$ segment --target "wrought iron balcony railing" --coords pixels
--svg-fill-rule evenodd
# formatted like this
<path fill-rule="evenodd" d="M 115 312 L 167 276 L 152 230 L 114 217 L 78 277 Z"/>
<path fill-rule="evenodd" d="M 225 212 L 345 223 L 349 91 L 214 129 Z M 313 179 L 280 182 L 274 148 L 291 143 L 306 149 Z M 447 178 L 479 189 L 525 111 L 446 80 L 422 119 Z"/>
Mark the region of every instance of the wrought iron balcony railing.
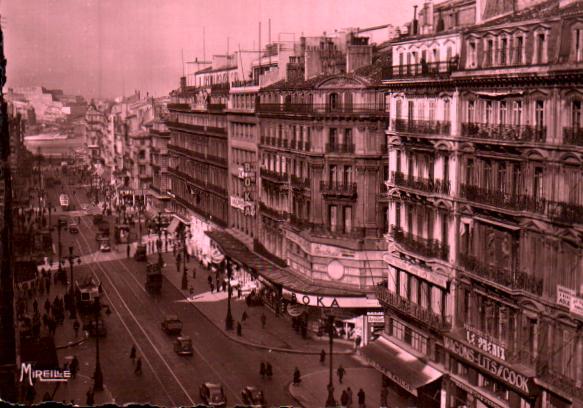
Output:
<path fill-rule="evenodd" d="M 343 144 L 337 143 L 333 144 L 327 143 L 326 146 L 326 153 L 354 153 L 355 149 L 355 145 L 353 144 Z"/>
<path fill-rule="evenodd" d="M 259 205 L 260 211 L 264 214 L 276 220 L 280 221 L 284 221 L 288 219 L 290 215 L 288 212 L 281 210 L 272 209 L 262 202 L 260 202 Z"/>
<path fill-rule="evenodd" d="M 351 197 L 357 195 L 357 183 L 350 183 L 327 181 L 322 180 L 320 183 L 320 189 L 322 193 L 328 195 L 347 196 Z"/>
<path fill-rule="evenodd" d="M 392 72 L 394 77 L 400 77 L 404 78 L 409 77 L 447 77 L 458 69 L 458 60 L 452 59 L 451 61 L 431 62 L 426 62 L 415 64 L 394 65 Z"/>
<path fill-rule="evenodd" d="M 563 127 L 563 144 L 581 146 L 583 146 L 583 128 L 579 127 Z"/>
<path fill-rule="evenodd" d="M 405 232 L 399 227 L 392 225 L 391 228 L 391 235 L 397 243 L 401 245 L 405 249 L 427 258 L 437 258 L 446 261 L 448 260 L 449 252 L 449 246 L 438 241 L 439 240 L 423 238 L 409 232 Z"/>
<path fill-rule="evenodd" d="M 470 201 L 507 209 L 519 211 L 527 211 L 544 214 L 547 204 L 546 200 L 539 198 L 534 198 L 530 196 L 507 193 L 503 191 L 464 184 L 460 184 L 460 196 Z"/>
<path fill-rule="evenodd" d="M 396 132 L 403 132 L 419 134 L 450 135 L 450 121 L 421 120 L 393 119 L 393 124 Z"/>
<path fill-rule="evenodd" d="M 294 214 L 290 214 L 290 222 L 293 226 L 302 230 L 308 230 L 312 227 L 312 223 L 309 222 L 309 221 L 297 216 Z"/>
<path fill-rule="evenodd" d="M 333 239 L 361 239 L 365 238 L 366 234 L 366 229 L 363 227 L 358 227 L 350 226 L 350 228 L 347 228 L 341 225 L 338 225 L 334 228 L 329 225 L 321 224 L 311 224 L 311 233 L 316 236 L 328 238 Z"/>
<path fill-rule="evenodd" d="M 505 141 L 533 142 L 540 143 L 544 143 L 546 139 L 546 127 L 542 126 L 518 125 L 495 124 L 477 123 L 461 123 L 461 133 L 462 137 L 485 139 Z"/>
<path fill-rule="evenodd" d="M 543 280 L 530 275 L 520 270 L 493 265 L 489 265 L 482 262 L 476 257 L 471 255 L 460 253 L 459 259 L 459 263 L 467 273 L 477 276 L 482 279 L 488 279 L 513 290 L 523 290 L 541 296 L 543 292 Z"/>
<path fill-rule="evenodd" d="M 571 224 L 583 224 L 583 206 L 575 204 L 563 202 L 558 202 L 555 201 L 551 202 L 547 202 L 547 214 L 551 220 L 557 222 L 561 222 Z"/>
<path fill-rule="evenodd" d="M 318 114 L 322 115 L 333 114 L 384 114 L 386 111 L 386 107 L 384 103 L 347 104 L 335 106 L 328 104 L 309 104 L 305 103 L 271 104 L 262 103 L 258 107 L 258 112 L 271 113 L 275 113 L 279 112 L 283 113 L 302 114 Z"/>
<path fill-rule="evenodd" d="M 310 181 L 309 179 L 301 178 L 292 174 L 291 177 L 291 181 L 292 187 L 303 189 L 304 188 L 309 188 L 310 186 Z"/>
<path fill-rule="evenodd" d="M 392 307 L 423 323 L 436 330 L 441 331 L 449 331 L 452 327 L 452 320 L 451 316 L 444 316 L 437 314 L 430 310 L 422 307 L 418 304 L 406 299 L 395 293 L 388 290 L 388 288 L 380 285 L 376 287 L 376 294 L 377 298 L 381 303 Z"/>
<path fill-rule="evenodd" d="M 441 180 L 432 179 L 417 177 L 407 176 L 401 172 L 392 172 L 392 181 L 395 185 L 423 191 L 433 193 L 449 195 L 450 191 L 450 182 Z"/>
<path fill-rule="evenodd" d="M 260 172 L 261 177 L 263 177 L 275 182 L 282 183 L 286 183 L 288 180 L 288 174 L 284 174 L 269 170 L 269 169 L 262 168 L 261 167 Z"/>

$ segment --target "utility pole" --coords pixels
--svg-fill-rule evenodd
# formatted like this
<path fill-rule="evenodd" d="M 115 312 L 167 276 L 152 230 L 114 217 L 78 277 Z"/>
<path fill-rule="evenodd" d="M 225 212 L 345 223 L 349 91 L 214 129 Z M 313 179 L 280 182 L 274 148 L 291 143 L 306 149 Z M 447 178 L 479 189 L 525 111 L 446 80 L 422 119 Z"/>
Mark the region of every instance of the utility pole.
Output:
<path fill-rule="evenodd" d="M 3 31 L 0 26 L 0 132 L 0 159 L 1 167 L 0 182 L 4 182 L 4 223 L 1 236 L 2 240 L 0 259 L 0 376 L 0 400 L 17 403 L 18 394 L 16 384 L 17 358 L 17 347 L 15 325 L 14 286 L 14 265 L 12 259 L 12 213 L 12 182 L 9 162 L 10 152 L 10 141 L 7 106 L 2 90 L 6 80 L 6 61 L 3 48 Z"/>

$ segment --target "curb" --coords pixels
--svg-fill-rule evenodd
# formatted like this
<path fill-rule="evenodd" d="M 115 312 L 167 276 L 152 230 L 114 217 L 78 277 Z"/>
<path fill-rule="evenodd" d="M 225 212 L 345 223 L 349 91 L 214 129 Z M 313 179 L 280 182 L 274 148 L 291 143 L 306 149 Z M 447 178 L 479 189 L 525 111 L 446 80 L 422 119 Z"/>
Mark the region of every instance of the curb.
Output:
<path fill-rule="evenodd" d="M 276 347 L 272 347 L 243 340 L 231 335 L 218 324 L 197 307 L 194 302 L 187 302 L 190 304 L 213 325 L 226 337 L 235 342 L 253 348 L 291 354 L 314 355 L 319 355 L 321 351 L 314 351 L 302 349 L 295 349 Z M 333 355 L 351 355 L 355 353 L 354 349 L 349 351 L 334 352 Z M 170 281 L 173 287 L 175 287 L 188 301 L 189 295 L 175 285 L 167 278 L 166 279 Z"/>
<path fill-rule="evenodd" d="M 81 344 L 87 340 L 88 336 L 89 335 L 85 334 L 84 337 L 71 341 L 67 342 L 67 344 L 65 345 L 56 346 L 55 348 L 58 350 L 63 349 L 70 347 L 76 346 Z"/>
<path fill-rule="evenodd" d="M 303 405 L 301 401 L 294 396 L 291 391 L 291 387 L 294 387 L 292 382 L 291 381 L 287 384 L 286 389 L 286 390 L 288 394 L 295 402 L 298 406 L 302 408 L 306 408 L 305 405 Z"/>

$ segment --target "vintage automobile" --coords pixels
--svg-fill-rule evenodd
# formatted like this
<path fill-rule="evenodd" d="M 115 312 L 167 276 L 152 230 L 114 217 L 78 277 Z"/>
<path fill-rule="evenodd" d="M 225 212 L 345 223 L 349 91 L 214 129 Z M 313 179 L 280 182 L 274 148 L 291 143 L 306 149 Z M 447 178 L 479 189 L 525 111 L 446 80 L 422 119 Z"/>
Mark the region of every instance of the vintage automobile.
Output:
<path fill-rule="evenodd" d="M 226 407 L 227 403 L 226 397 L 223 388 L 221 384 L 206 382 L 200 386 L 200 396 L 203 401 L 207 406 L 220 407 Z"/>
<path fill-rule="evenodd" d="M 134 257 L 136 261 L 143 262 L 147 261 L 147 249 L 145 244 L 141 243 L 139 243 L 136 248 L 136 251 Z"/>
<path fill-rule="evenodd" d="M 68 229 L 70 233 L 79 233 L 79 227 L 76 221 L 72 220 L 70 220 L 68 225 Z"/>
<path fill-rule="evenodd" d="M 111 250 L 111 248 L 109 240 L 101 240 L 100 243 L 100 251 L 103 252 L 110 252 Z"/>
<path fill-rule="evenodd" d="M 179 355 L 192 355 L 193 353 L 192 340 L 189 336 L 182 336 L 177 338 L 174 344 L 174 351 Z"/>
<path fill-rule="evenodd" d="M 183 325 L 181 320 L 175 315 L 167 315 L 161 323 L 161 327 L 164 332 L 171 335 L 180 335 L 182 330 Z"/>
<path fill-rule="evenodd" d="M 263 391 L 254 386 L 246 386 L 241 392 L 242 401 L 246 405 L 251 406 L 262 407 L 266 407 L 266 403 Z"/>
<path fill-rule="evenodd" d="M 155 263 L 148 263 L 146 270 L 146 281 L 145 286 L 146 290 L 150 293 L 154 293 L 158 294 L 161 292 L 163 276 L 162 275 L 162 266 L 157 262 Z"/>

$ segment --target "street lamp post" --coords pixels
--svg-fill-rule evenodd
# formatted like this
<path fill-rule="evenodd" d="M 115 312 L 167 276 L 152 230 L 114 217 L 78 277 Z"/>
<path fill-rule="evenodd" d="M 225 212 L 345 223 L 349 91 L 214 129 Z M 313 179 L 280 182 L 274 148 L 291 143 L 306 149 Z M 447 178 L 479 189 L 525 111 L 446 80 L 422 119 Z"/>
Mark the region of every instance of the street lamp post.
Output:
<path fill-rule="evenodd" d="M 328 330 L 329 338 L 329 382 L 327 388 L 328 394 L 325 407 L 336 407 L 337 403 L 334 397 L 333 374 L 333 346 L 334 324 L 334 316 L 328 316 L 327 326 Z"/>
<path fill-rule="evenodd" d="M 71 301 L 70 316 L 71 319 L 76 319 L 76 311 L 75 294 L 74 289 L 73 270 L 73 266 L 75 259 L 80 265 L 81 261 L 80 257 L 73 254 L 73 246 L 69 246 L 69 255 L 66 259 L 69 261 L 70 271 L 70 285 L 69 292 Z"/>
<path fill-rule="evenodd" d="M 95 315 L 96 353 L 96 359 L 94 375 L 93 377 L 94 381 L 94 390 L 99 391 L 103 391 L 103 375 L 101 369 L 100 363 L 99 342 L 99 334 L 98 329 L 100 312 L 101 310 L 100 298 L 98 295 L 95 299 L 94 308 Z"/>
<path fill-rule="evenodd" d="M 231 284 L 231 264 L 229 260 L 225 257 L 225 263 L 226 273 L 228 281 L 228 294 L 227 313 L 225 322 L 226 326 L 226 330 L 233 330 L 233 319 L 231 309 L 231 297 L 232 293 Z"/>

